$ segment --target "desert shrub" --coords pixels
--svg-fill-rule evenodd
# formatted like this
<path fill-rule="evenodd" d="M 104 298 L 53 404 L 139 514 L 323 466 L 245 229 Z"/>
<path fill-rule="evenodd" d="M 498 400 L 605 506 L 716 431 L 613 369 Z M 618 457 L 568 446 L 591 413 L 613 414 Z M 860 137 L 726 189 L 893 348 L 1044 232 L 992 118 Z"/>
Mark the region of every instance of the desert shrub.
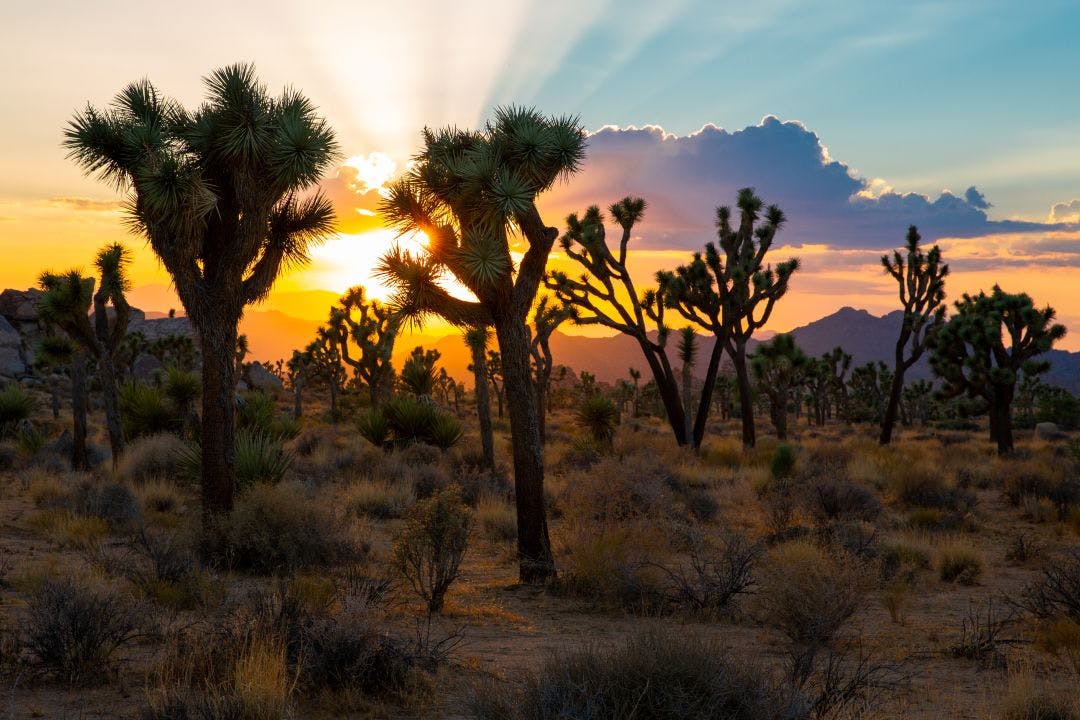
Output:
<path fill-rule="evenodd" d="M 830 553 L 810 543 L 796 541 L 775 547 L 766 554 L 757 594 L 762 618 L 766 624 L 778 630 L 796 645 L 818 646 L 829 644 L 863 604 L 866 582 L 864 570 L 853 559 L 842 554 Z"/>
<path fill-rule="evenodd" d="M 422 442 L 416 442 L 405 447 L 397 454 L 397 458 L 406 466 L 410 468 L 416 468 L 437 465 L 443 457 L 443 452 L 438 448 L 430 444 Z"/>
<path fill-rule="evenodd" d="M 1056 694 L 1044 689 L 1039 689 L 1029 686 L 1025 686 L 1012 689 L 1005 700 L 1001 716 L 1002 720 L 1075 720 L 1078 716 L 1075 701 L 1064 695 Z"/>
<path fill-rule="evenodd" d="M 190 608 L 202 605 L 209 599 L 212 588 L 200 569 L 191 543 L 184 537 L 174 532 L 156 534 L 142 527 L 125 542 L 125 552 L 120 556 L 106 559 L 106 564 L 109 569 L 127 579 L 147 597 L 169 607 Z"/>
<path fill-rule="evenodd" d="M 867 561 L 876 557 L 878 553 L 878 534 L 877 529 L 872 523 L 863 521 L 837 521 L 824 524 L 816 528 L 814 535 L 821 546 L 831 547 L 859 560 Z"/>
<path fill-rule="evenodd" d="M 614 438 L 616 428 L 619 422 L 619 416 L 618 409 L 612 399 L 604 395 L 594 394 L 587 396 L 581 403 L 576 412 L 576 421 L 581 429 L 586 432 L 593 441 L 605 447 L 610 446 Z"/>
<path fill-rule="evenodd" d="M 337 614 L 317 617 L 306 623 L 301 630 L 303 652 L 300 656 L 299 680 L 308 690 L 356 691 L 373 697 L 403 689 L 416 661 L 415 653 L 405 643 L 373 625 L 365 614 L 346 610 Z"/>
<path fill-rule="evenodd" d="M 1043 565 L 1041 577 L 1025 589 L 1022 602 L 1027 609 L 1040 618 L 1067 617 L 1080 624 L 1080 548 L 1075 545 L 1047 557 Z"/>
<path fill-rule="evenodd" d="M 347 488 L 343 499 L 344 505 L 350 513 L 381 519 L 394 519 L 403 517 L 408 507 L 413 503 L 414 495 L 411 487 L 406 484 L 397 484 L 374 480 L 365 480 L 351 485 Z"/>
<path fill-rule="evenodd" d="M 881 545 L 878 549 L 878 555 L 881 565 L 881 579 L 890 580 L 899 575 L 906 579 L 912 579 L 919 570 L 925 570 L 930 567 L 930 553 L 919 547 L 897 543 L 893 544 Z"/>
<path fill-rule="evenodd" d="M 36 404 L 33 397 L 20 385 L 16 383 L 9 383 L 0 388 L 0 437 L 15 437 L 19 423 L 30 418 L 34 411 Z"/>
<path fill-rule="evenodd" d="M 873 520 L 881 513 L 881 504 L 873 492 L 862 486 L 846 480 L 818 480 L 807 489 L 807 505 L 812 515 L 820 522 L 826 522 L 844 519 Z"/>
<path fill-rule="evenodd" d="M 300 431 L 299 423 L 288 414 L 278 413 L 275 399 L 267 393 L 257 390 L 252 390 L 243 394 L 236 405 L 236 426 L 238 430 L 245 430 L 279 441 L 289 440 L 297 436 Z"/>
<path fill-rule="evenodd" d="M 391 431 L 390 426 L 383 412 L 377 408 L 370 408 L 357 418 L 357 427 L 362 437 L 376 447 L 384 447 L 391 438 Z"/>
<path fill-rule="evenodd" d="M 775 449 L 770 462 L 770 470 L 773 478 L 777 480 L 789 479 L 794 473 L 796 462 L 795 452 L 794 447 L 788 444 L 780 444 Z"/>
<path fill-rule="evenodd" d="M 710 522 L 716 519 L 720 511 L 720 504 L 709 490 L 691 487 L 683 487 L 676 494 L 691 517 L 700 522 Z"/>
<path fill-rule="evenodd" d="M 170 432 L 175 433 L 181 428 L 182 421 L 161 388 L 137 381 L 131 381 L 121 384 L 118 396 L 122 427 L 126 438 L 132 440 L 142 437 Z"/>
<path fill-rule="evenodd" d="M 456 578 L 461 561 L 467 549 L 471 513 L 461 499 L 460 491 L 455 485 L 415 504 L 407 513 L 405 526 L 398 535 L 394 547 L 394 561 L 397 569 L 426 604 L 429 612 L 441 612 L 447 590 Z"/>
<path fill-rule="evenodd" d="M 234 439 L 235 459 L 236 488 L 242 490 L 257 484 L 276 484 L 283 480 L 293 463 L 293 454 L 286 450 L 281 440 L 256 430 L 246 428 L 237 432 Z M 201 475 L 202 453 L 198 444 L 188 444 L 178 457 L 181 469 L 181 475 L 192 482 L 197 482 Z"/>
<path fill-rule="evenodd" d="M 492 542 L 501 543 L 514 541 L 517 537 L 517 518 L 515 508 L 500 498 L 485 496 L 479 499 L 475 515 L 477 523 L 487 538 Z"/>
<path fill-rule="evenodd" d="M 802 716 L 790 706 L 787 694 L 771 684 L 762 672 L 729 656 L 723 648 L 699 637 L 682 633 L 650 632 L 635 636 L 611 648 L 589 647 L 551 658 L 536 672 L 527 674 L 521 683 L 512 686 L 489 683 L 474 687 L 469 700 L 470 716 L 479 720 L 557 720 L 565 718 L 660 720 L 687 720 L 721 718 L 728 720 L 794 719 Z"/>
<path fill-rule="evenodd" d="M 137 490 L 137 495 L 141 503 L 144 514 L 155 514 L 160 515 L 179 511 L 184 503 L 184 497 L 176 486 L 166 481 L 157 480 L 144 483 Z"/>
<path fill-rule="evenodd" d="M 116 469 L 116 475 L 118 479 L 130 482 L 143 482 L 154 479 L 175 479 L 182 475 L 181 456 L 187 445 L 178 437 L 170 432 L 140 437 L 128 445 Z"/>
<path fill-rule="evenodd" d="M 39 585 L 28 600 L 24 644 L 33 662 L 45 670 L 68 682 L 84 680 L 104 671 L 113 653 L 134 638 L 137 624 L 133 611 L 126 601 L 114 593 L 89 589 L 66 579 L 49 579 Z"/>
<path fill-rule="evenodd" d="M 569 444 L 565 452 L 559 460 L 559 465 L 564 468 L 577 469 L 588 469 L 600 462 L 607 449 L 602 444 L 597 442 L 590 437 L 576 437 Z"/>
<path fill-rule="evenodd" d="M 0 445 L 0 471 L 5 471 L 13 468 L 20 452 L 14 445 L 8 442 L 2 442 Z"/>
<path fill-rule="evenodd" d="M 357 551 L 346 539 L 340 520 L 319 503 L 306 496 L 302 490 L 294 485 L 253 485 L 241 495 L 229 520 L 226 531 L 228 560 L 238 569 L 262 573 L 291 572 L 304 568 L 332 565 L 353 555 Z"/>
<path fill-rule="evenodd" d="M 949 487 L 940 468 L 927 462 L 899 462 L 891 464 L 888 480 L 892 494 L 900 502 L 909 506 L 932 507 L 942 507 L 948 503 Z"/>
<path fill-rule="evenodd" d="M 741 596 L 749 592 L 754 583 L 753 566 L 761 553 L 761 544 L 749 542 L 742 534 L 728 533 L 718 543 L 708 544 L 700 540 L 692 545 L 688 567 L 672 568 L 662 567 L 663 572 L 667 575 L 670 587 L 668 594 L 672 601 L 697 612 L 713 612 L 726 610 Z"/>
<path fill-rule="evenodd" d="M 71 498 L 70 510 L 79 516 L 97 518 L 105 521 L 110 528 L 117 529 L 128 527 L 135 523 L 141 516 L 139 503 L 132 491 L 125 485 L 118 483 L 95 484 L 85 481 L 77 487 Z"/>
<path fill-rule="evenodd" d="M 983 572 L 985 563 L 982 557 L 973 547 L 959 543 L 955 543 L 942 549 L 938 559 L 938 570 L 940 579 L 945 582 L 957 582 L 964 585 L 973 585 L 977 583 Z"/>

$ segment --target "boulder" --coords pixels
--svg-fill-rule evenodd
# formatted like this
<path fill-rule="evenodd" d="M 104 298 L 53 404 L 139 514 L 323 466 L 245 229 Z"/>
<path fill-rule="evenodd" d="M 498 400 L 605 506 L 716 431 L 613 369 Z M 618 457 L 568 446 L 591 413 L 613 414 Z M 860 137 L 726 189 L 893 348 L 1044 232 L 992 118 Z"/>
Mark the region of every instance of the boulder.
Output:
<path fill-rule="evenodd" d="M 136 357 L 133 364 L 132 371 L 133 377 L 137 380 L 147 382 L 153 380 L 155 375 L 163 370 L 163 365 L 156 357 L 147 353 L 142 353 Z"/>
<path fill-rule="evenodd" d="M 1041 422 L 1036 424 L 1035 429 L 1035 437 L 1040 439 L 1053 441 L 1066 439 L 1068 436 L 1055 423 L 1049 422 Z"/>
<path fill-rule="evenodd" d="M 8 289 L 0 293 L 0 315 L 4 316 L 9 320 L 16 322 L 35 322 L 37 318 L 37 303 L 43 292 L 34 288 L 23 291 Z"/>
<path fill-rule="evenodd" d="M 0 347 L 0 377 L 14 379 L 22 376 L 27 372 L 27 368 L 17 348 L 5 347 Z"/>
<path fill-rule="evenodd" d="M 252 388 L 268 392 L 273 392 L 280 391 L 284 389 L 281 379 L 269 371 L 263 364 L 255 362 L 249 365 L 247 372 L 247 378 L 250 382 Z"/>
<path fill-rule="evenodd" d="M 21 338 L 17 330 L 6 320 L 4 316 L 0 315 L 0 348 L 19 348 L 21 344 Z"/>

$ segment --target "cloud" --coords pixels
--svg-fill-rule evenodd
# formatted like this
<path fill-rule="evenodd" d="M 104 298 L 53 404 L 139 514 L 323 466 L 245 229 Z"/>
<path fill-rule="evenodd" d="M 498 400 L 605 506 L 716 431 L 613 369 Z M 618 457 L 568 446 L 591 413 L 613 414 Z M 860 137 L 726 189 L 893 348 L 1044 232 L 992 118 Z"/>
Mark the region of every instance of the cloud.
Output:
<path fill-rule="evenodd" d="M 349 163 L 339 167 L 335 176 L 321 183 L 321 189 L 334 205 L 337 216 L 338 231 L 347 234 L 357 234 L 383 228 L 384 224 L 377 214 L 378 206 L 382 199 L 379 187 L 372 187 L 363 175 L 363 170 Z"/>
<path fill-rule="evenodd" d="M 123 202 L 118 200 L 100 200 L 82 197 L 53 197 L 48 200 L 48 204 L 54 207 L 74 210 L 78 211 L 101 212 L 115 212 L 120 211 L 123 207 Z"/>
<path fill-rule="evenodd" d="M 688 136 L 675 136 L 656 126 L 619 128 L 608 125 L 591 135 L 584 169 L 565 185 L 559 186 L 542 199 L 543 210 L 550 223 L 569 211 L 579 211 L 592 204 L 607 205 L 628 193 L 644 197 L 650 205 L 640 229 L 643 247 L 696 248 L 714 237 L 714 207 L 733 203 L 738 189 L 751 186 L 766 203 L 780 205 L 789 220 L 779 240 L 786 245 L 822 244 L 834 247 L 888 249 L 901 243 L 909 225 L 917 225 L 925 240 L 1047 230 L 1055 227 L 1044 223 L 990 220 L 986 214 L 991 205 L 974 185 L 960 197 L 946 190 L 935 198 L 920 194 L 898 192 L 881 178 L 864 179 L 851 166 L 832 158 L 819 137 L 802 124 L 767 116 L 758 124 L 732 133 L 711 124 Z"/>
<path fill-rule="evenodd" d="M 1052 206 L 1049 216 L 1049 222 L 1054 223 L 1080 223 L 1080 199 L 1075 199 L 1069 202 L 1064 202 L 1058 203 Z"/>

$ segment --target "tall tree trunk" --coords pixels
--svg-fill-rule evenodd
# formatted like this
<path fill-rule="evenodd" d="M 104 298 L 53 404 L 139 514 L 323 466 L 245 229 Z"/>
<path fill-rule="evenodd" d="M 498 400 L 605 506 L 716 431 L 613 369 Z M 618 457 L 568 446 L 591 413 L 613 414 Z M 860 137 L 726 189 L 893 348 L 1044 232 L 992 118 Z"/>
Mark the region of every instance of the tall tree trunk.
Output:
<path fill-rule="evenodd" d="M 684 363 L 681 371 L 682 387 L 682 399 L 684 426 L 684 433 L 687 438 L 693 438 L 694 426 L 692 411 L 693 400 L 692 397 L 692 366 L 688 363 Z M 691 447 L 696 449 L 696 445 L 691 442 Z"/>
<path fill-rule="evenodd" d="M 754 422 L 754 410 L 752 393 L 746 358 L 745 344 L 736 345 L 732 360 L 735 367 L 740 401 L 740 411 L 742 423 L 742 440 L 744 449 L 750 449 L 756 446 L 756 434 Z"/>
<path fill-rule="evenodd" d="M 900 360 L 896 367 L 882 423 L 879 442 L 882 446 L 890 444 L 900 404 L 906 369 Z"/>
<path fill-rule="evenodd" d="M 77 471 L 84 471 L 89 469 L 89 465 L 87 453 L 87 407 L 88 403 L 86 379 L 86 358 L 84 353 L 77 352 L 72 361 L 72 413 L 73 417 L 72 456 L 71 460 L 73 469 Z"/>
<path fill-rule="evenodd" d="M 788 403 L 789 399 L 787 390 L 782 389 L 777 391 L 773 399 L 773 421 L 778 439 L 782 441 L 787 440 L 788 434 Z"/>
<path fill-rule="evenodd" d="M 544 469 L 530 364 L 529 336 L 523 320 L 515 317 L 496 318 L 495 328 L 501 355 L 503 376 L 509 409 L 513 452 L 518 533 L 519 576 L 523 583 L 541 583 L 555 575 L 555 566 L 550 544 L 544 500 Z"/>
<path fill-rule="evenodd" d="M 537 403 L 537 417 L 541 444 L 546 446 L 546 410 L 547 380 L 543 372 L 538 370 L 536 391 Z"/>
<path fill-rule="evenodd" d="M 639 340 L 639 344 L 649 365 L 670 425 L 678 445 L 683 446 L 687 444 L 685 417 L 679 395 L 678 386 L 674 377 L 657 358 L 652 349 L 647 345 L 645 341 Z"/>
<path fill-rule="evenodd" d="M 489 388 L 485 364 L 485 350 L 483 346 L 472 347 L 472 364 L 474 375 L 474 391 L 481 438 L 483 456 L 485 465 L 492 470 L 495 466 L 494 447 Z"/>
<path fill-rule="evenodd" d="M 202 359 L 202 408 L 201 441 L 202 466 L 201 488 L 204 558 L 211 559 L 217 547 L 219 524 L 232 510 L 234 498 L 235 468 L 235 447 L 234 440 L 236 376 L 235 349 L 237 336 L 236 323 L 222 318 L 199 331 Z"/>
<path fill-rule="evenodd" d="M 1013 451 L 1014 447 L 1012 428 L 1012 405 L 1013 393 L 1012 388 L 994 388 L 993 393 L 994 398 L 990 409 L 992 422 L 991 426 L 995 433 L 994 441 L 996 441 L 999 455 L 1004 455 Z"/>
<path fill-rule="evenodd" d="M 113 467 L 115 468 L 124 451 L 125 441 L 119 406 L 116 372 L 114 360 L 107 351 L 103 350 L 98 359 L 98 378 L 101 385 L 105 410 L 107 428 L 112 456 Z"/>

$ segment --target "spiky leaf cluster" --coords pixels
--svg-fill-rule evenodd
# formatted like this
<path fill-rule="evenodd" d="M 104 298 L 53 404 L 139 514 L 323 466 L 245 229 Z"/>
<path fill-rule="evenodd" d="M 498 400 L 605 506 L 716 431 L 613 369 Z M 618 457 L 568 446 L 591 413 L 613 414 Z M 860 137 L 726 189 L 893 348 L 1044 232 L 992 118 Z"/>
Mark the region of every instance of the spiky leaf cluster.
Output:
<path fill-rule="evenodd" d="M 576 117 L 547 117 L 532 109 L 511 106 L 496 109 L 493 119 L 478 131 L 454 128 L 424 129 L 424 148 L 415 158 L 409 173 L 392 185 L 380 210 L 391 225 L 403 233 L 420 231 L 430 239 L 425 252 L 414 254 L 398 250 L 385 257 L 379 270 L 397 288 L 394 303 L 407 316 L 421 319 L 434 313 L 457 325 L 485 325 L 491 322 L 491 313 L 509 309 L 523 318 L 533 300 L 552 242 L 535 206 L 535 199 L 559 179 L 577 171 L 584 157 L 584 133 Z M 477 296 L 479 304 L 450 296 L 439 280 L 448 272 Z M 516 275 L 525 282 L 515 282 L 510 246 L 514 234 L 521 234 L 530 245 Z"/>
<path fill-rule="evenodd" d="M 330 201 L 320 193 L 306 196 L 300 194 L 320 178 L 338 153 L 334 135 L 308 99 L 291 88 L 274 98 L 257 79 L 251 65 L 238 64 L 216 70 L 205 79 L 207 99 L 195 112 L 162 95 L 147 79 L 127 85 L 107 108 L 86 107 L 65 129 L 65 143 L 70 155 L 88 174 L 95 174 L 127 193 L 127 209 L 131 227 L 145 236 L 173 278 L 177 291 L 197 328 L 224 298 L 229 300 L 231 313 L 238 317 L 243 305 L 266 297 L 282 266 L 306 262 L 308 246 L 331 232 L 334 218 Z"/>

